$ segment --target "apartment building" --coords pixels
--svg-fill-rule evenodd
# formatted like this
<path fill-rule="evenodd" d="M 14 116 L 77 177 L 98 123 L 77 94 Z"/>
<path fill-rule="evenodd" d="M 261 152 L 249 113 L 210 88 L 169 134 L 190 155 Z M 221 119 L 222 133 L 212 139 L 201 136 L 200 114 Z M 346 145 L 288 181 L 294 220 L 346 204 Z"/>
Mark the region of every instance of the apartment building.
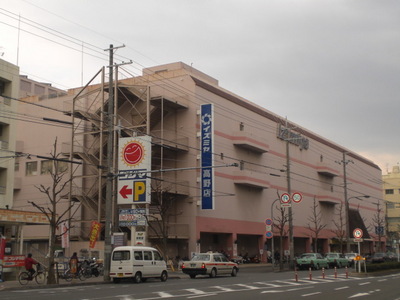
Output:
<path fill-rule="evenodd" d="M 89 248 L 89 237 L 92 221 L 101 222 L 103 229 L 94 250 L 101 252 L 104 246 L 104 226 L 106 219 L 106 200 L 112 202 L 113 231 L 127 233 L 128 243 L 135 243 L 131 231 L 144 231 L 148 244 L 157 245 L 167 242 L 168 257 L 190 257 L 191 253 L 210 250 L 227 252 L 232 257 L 246 254 L 265 258 L 265 250 L 271 249 L 272 240 L 279 246 L 281 232 L 275 227 L 265 227 L 270 220 L 279 225 L 282 206 L 284 217 L 292 210 L 293 249 L 295 254 L 313 250 L 315 245 L 320 252 L 341 251 L 346 240 L 345 185 L 348 203 L 349 241 L 353 252 L 358 245 L 353 241 L 353 229 L 360 228 L 363 232 L 362 253 L 374 253 L 378 243 L 384 244 L 385 240 L 377 236 L 372 228 L 374 217 L 378 211 L 376 203 L 382 200 L 381 171 L 375 163 L 309 130 L 291 122 L 219 86 L 218 80 L 181 62 L 143 69 L 143 75 L 114 82 L 113 88 L 114 113 L 109 113 L 109 83 L 90 84 L 84 88 L 70 89 L 66 95 L 41 102 L 44 107 L 35 107 L 38 116 L 70 122 L 71 126 L 56 127 L 40 124 L 20 125 L 17 139 L 24 142 L 23 152 L 44 156 L 51 151 L 55 138 L 62 146 L 59 151 L 71 160 L 82 164 L 70 164 L 72 184 L 65 197 L 66 203 L 76 203 L 76 214 L 71 223 L 74 229 L 70 251 L 86 252 Z M 151 175 L 146 176 L 152 181 L 151 204 L 119 204 L 116 199 L 122 193 L 118 185 L 118 139 L 148 135 L 151 139 Z M 28 157 L 21 158 L 19 175 L 24 178 L 25 183 L 16 198 L 19 207 L 29 207 L 26 203 L 30 197 L 46 202 L 34 187 L 47 176 L 40 173 L 43 159 L 31 155 L 30 160 L 37 160 L 36 173 L 31 171 Z M 137 208 L 147 208 L 148 227 L 139 226 L 131 227 L 119 226 L 119 209 L 131 209 L 133 205 Z M 205 181 L 203 144 L 205 136 L 212 147 L 207 173 L 213 180 Z M 289 223 L 282 223 L 283 250 L 289 251 L 290 243 L 288 236 Z M 107 195 L 107 179 L 113 178 L 113 192 L 110 200 Z M 108 147 L 110 128 L 113 128 L 112 147 Z M 315 224 L 322 227 L 315 240 Z M 29 104 L 23 104 L 26 113 L 33 110 Z M 111 167 L 108 160 L 109 154 L 114 154 Z M 213 127 L 202 127 L 206 121 L 212 123 Z M 99 77 L 107 75 L 103 69 L 98 73 Z M 25 237 L 34 236 L 35 232 L 26 232 Z M 210 109 L 206 114 L 202 113 L 204 106 Z"/>
<path fill-rule="evenodd" d="M 397 166 L 393 166 L 392 171 L 382 176 L 383 184 L 384 195 L 384 199 L 386 204 L 386 217 L 388 245 L 393 249 L 397 249 L 398 245 L 400 242 L 400 168 L 397 164 Z"/>

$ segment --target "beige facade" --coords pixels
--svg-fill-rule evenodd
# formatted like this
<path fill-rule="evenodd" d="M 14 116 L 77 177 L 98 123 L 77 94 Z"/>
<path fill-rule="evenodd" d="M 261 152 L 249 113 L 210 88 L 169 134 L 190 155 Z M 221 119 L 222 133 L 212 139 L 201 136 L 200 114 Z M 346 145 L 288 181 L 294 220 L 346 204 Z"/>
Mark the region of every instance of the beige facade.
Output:
<path fill-rule="evenodd" d="M 384 199 L 386 203 L 386 214 L 387 228 L 386 228 L 390 246 L 395 249 L 400 241 L 400 177 L 400 166 L 393 166 L 392 171 L 387 174 L 382 176 L 384 193 Z"/>
<path fill-rule="evenodd" d="M 13 116 L 15 114 L 17 107 L 17 101 L 11 99 L 17 99 L 19 90 L 19 69 L 18 67 L 0 59 L 0 131 L 0 208 L 7 208 L 11 209 L 13 205 L 14 168 L 15 160 L 15 138 L 16 122 Z"/>
<path fill-rule="evenodd" d="M 361 156 L 273 113 L 220 87 L 217 80 L 183 63 L 175 63 L 144 69 L 142 76 L 117 81 L 114 112 L 115 148 L 119 137 L 150 135 L 152 139 L 152 168 L 153 202 L 150 206 L 150 222 L 154 225 L 163 217 L 167 228 L 168 256 L 189 257 L 192 251 L 223 250 L 233 256 L 244 255 L 265 257 L 265 249 L 271 249 L 271 239 L 266 236 L 266 219 L 272 218 L 278 223 L 280 211 L 278 198 L 288 191 L 288 174 L 290 178 L 291 193 L 301 193 L 301 202 L 292 205 L 295 254 L 312 250 L 314 246 L 311 217 L 314 210 L 318 216 L 317 223 L 324 227 L 319 231 L 317 248 L 319 252 L 341 251 L 339 246 L 343 239 L 337 233 L 344 230 L 344 180 L 346 176 L 347 196 L 349 202 L 350 238 L 354 229 L 359 227 L 364 230 L 363 253 L 375 252 L 377 238 L 372 229 L 374 216 L 377 212 L 377 203 L 382 199 L 381 171 L 377 165 Z M 66 147 L 65 154 L 72 150 L 71 159 L 81 161 L 82 165 L 72 166 L 72 179 L 71 200 L 79 205 L 79 218 L 75 218 L 74 226 L 80 230 L 73 235 L 79 242 L 74 251 L 79 251 L 88 240 L 91 221 L 105 222 L 107 164 L 108 118 L 108 83 L 69 90 L 68 95 L 39 103 L 67 112 L 64 116 L 58 111 L 37 107 L 39 116 L 63 120 L 73 122 L 73 127 L 57 127 L 29 124 L 29 128 L 22 124 L 18 133 L 18 140 L 24 141 L 23 153 L 43 154 L 50 151 L 55 138 Z M 201 210 L 200 159 L 200 105 L 213 103 L 214 130 L 213 135 L 214 196 L 215 206 L 213 210 Z M 15 201 L 22 207 L 29 197 L 41 197 L 33 187 L 47 177 L 39 174 L 28 177 L 25 169 L 18 174 L 25 180 Z M 147 240 L 154 245 L 160 244 L 160 229 L 154 226 L 147 230 Z M 113 220 L 117 220 L 119 208 L 130 208 L 130 205 L 117 205 L 115 201 L 118 190 L 115 185 L 113 201 Z M 155 203 L 160 195 L 167 212 L 161 213 Z M 286 222 L 282 250 L 289 250 Z M 131 228 L 114 226 L 114 230 L 129 233 Z M 276 248 L 279 243 L 279 232 L 275 229 L 273 233 Z M 112 170 L 114 175 L 118 173 L 115 158 Z M 286 167 L 289 154 L 290 174 Z M 25 113 L 32 108 L 26 104 Z M 357 245 L 351 242 L 352 251 Z M 20 165 L 27 165 L 26 158 Z"/>

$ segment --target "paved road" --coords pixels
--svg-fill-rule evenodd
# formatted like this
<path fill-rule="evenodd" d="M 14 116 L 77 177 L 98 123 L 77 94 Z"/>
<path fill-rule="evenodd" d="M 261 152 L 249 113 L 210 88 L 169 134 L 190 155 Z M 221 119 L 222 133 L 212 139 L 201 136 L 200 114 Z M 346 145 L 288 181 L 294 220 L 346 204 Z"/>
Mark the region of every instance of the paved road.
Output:
<path fill-rule="evenodd" d="M 332 270 L 327 270 L 323 278 L 321 271 L 313 271 L 311 281 L 307 270 L 298 272 L 297 281 L 293 272 L 273 273 L 259 268 L 241 269 L 237 277 L 220 277 L 213 279 L 206 277 L 191 279 L 189 277 L 163 282 L 156 280 L 149 280 L 145 283 L 135 284 L 129 282 L 118 284 L 103 284 L 79 286 L 68 286 L 30 290 L 26 289 L 0 292 L 0 299 L 5 300 L 17 300 L 21 299 L 40 300 L 46 299 L 69 300 L 103 300 L 107 299 L 114 300 L 134 300 L 179 299 L 195 299 L 199 298 L 216 299 L 241 299 L 250 298 L 254 300 L 259 299 L 278 300 L 287 299 L 322 299 L 326 300 L 349 299 L 359 299 L 400 300 L 400 295 L 398 286 L 400 274 L 364 278 L 360 277 L 351 277 L 347 278 L 342 268 L 336 276 Z"/>

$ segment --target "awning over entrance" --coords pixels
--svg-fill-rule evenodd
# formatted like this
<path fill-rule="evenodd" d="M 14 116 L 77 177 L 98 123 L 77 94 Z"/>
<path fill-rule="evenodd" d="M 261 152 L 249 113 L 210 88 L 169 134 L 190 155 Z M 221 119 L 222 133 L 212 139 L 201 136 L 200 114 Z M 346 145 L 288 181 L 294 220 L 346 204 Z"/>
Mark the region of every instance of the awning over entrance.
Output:
<path fill-rule="evenodd" d="M 49 222 L 47 218 L 43 213 L 37 212 L 23 211 L 4 209 L 0 209 L 0 223 L 15 224 L 21 223 L 29 225 L 40 224 L 49 224 Z"/>
<path fill-rule="evenodd" d="M 371 238 L 366 227 L 362 218 L 358 210 L 349 209 L 349 229 L 350 237 L 353 238 L 353 233 L 354 229 L 358 228 L 362 230 L 363 232 L 363 239 L 369 239 Z"/>

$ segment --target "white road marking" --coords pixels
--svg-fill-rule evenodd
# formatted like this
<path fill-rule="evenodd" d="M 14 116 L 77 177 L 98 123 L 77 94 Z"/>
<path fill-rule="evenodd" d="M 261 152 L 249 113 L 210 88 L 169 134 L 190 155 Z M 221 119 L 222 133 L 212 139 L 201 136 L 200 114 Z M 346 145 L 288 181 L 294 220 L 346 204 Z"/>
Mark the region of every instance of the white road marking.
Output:
<path fill-rule="evenodd" d="M 345 286 L 341 287 L 335 288 L 335 290 L 340 290 L 349 288 L 349 286 Z"/>
<path fill-rule="evenodd" d="M 316 295 L 321 294 L 321 292 L 316 292 L 307 294 L 300 295 L 303 297 L 313 296 Z"/>
<path fill-rule="evenodd" d="M 356 294 L 352 296 L 348 297 L 350 298 L 354 298 L 358 297 L 367 296 L 370 294 L 368 293 L 360 293 Z"/>
<path fill-rule="evenodd" d="M 261 288 L 249 285 L 241 284 L 236 284 L 237 286 L 241 286 L 246 288 L 250 290 L 256 290 Z"/>
<path fill-rule="evenodd" d="M 283 286 L 275 284 L 263 282 L 254 282 L 255 284 L 266 285 L 264 286 L 275 287 L 281 287 Z"/>
<path fill-rule="evenodd" d="M 169 298 L 174 297 L 174 296 L 168 293 L 164 292 L 155 292 L 162 298 Z"/>
<path fill-rule="evenodd" d="M 224 292 L 230 292 L 235 290 L 233 289 L 220 286 L 214 286 L 211 288 L 215 288 L 220 290 Z"/>
<path fill-rule="evenodd" d="M 197 295 L 201 295 L 208 294 L 208 293 L 201 290 L 195 289 L 184 289 L 187 291 Z"/>
<path fill-rule="evenodd" d="M 293 282 L 280 280 L 276 280 L 273 282 L 277 282 L 296 286 L 298 285 L 302 285 L 301 284 L 297 282 Z"/>
<path fill-rule="evenodd" d="M 360 286 L 369 284 L 372 282 L 362 282 L 364 283 L 359 283 Z"/>

